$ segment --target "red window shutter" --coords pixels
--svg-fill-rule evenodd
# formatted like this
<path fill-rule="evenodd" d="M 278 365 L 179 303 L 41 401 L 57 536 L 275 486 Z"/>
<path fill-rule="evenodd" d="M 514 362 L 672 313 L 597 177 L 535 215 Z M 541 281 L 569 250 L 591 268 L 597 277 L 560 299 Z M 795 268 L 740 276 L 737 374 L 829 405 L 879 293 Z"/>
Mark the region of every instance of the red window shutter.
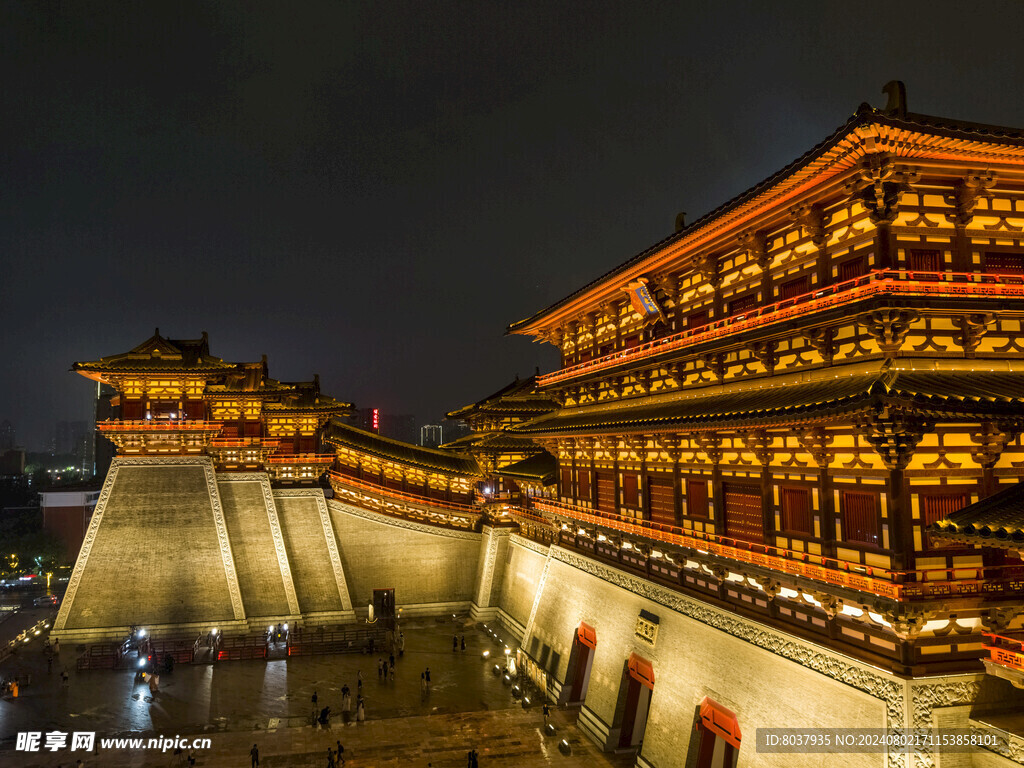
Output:
<path fill-rule="evenodd" d="M 808 275 L 803 276 L 790 280 L 782 284 L 779 291 L 780 299 L 788 299 L 808 293 L 810 290 Z"/>
<path fill-rule="evenodd" d="M 635 508 L 639 506 L 639 479 L 637 473 L 623 473 L 623 503 L 625 506 Z"/>
<path fill-rule="evenodd" d="M 579 469 L 577 475 L 577 498 L 584 500 L 591 500 L 591 491 L 590 470 Z"/>
<path fill-rule="evenodd" d="M 687 509 L 688 515 L 692 517 L 708 518 L 708 499 L 707 482 L 703 480 L 695 480 L 691 479 L 686 481 Z"/>
<path fill-rule="evenodd" d="M 781 500 L 782 504 L 782 521 L 784 530 L 796 533 L 813 534 L 811 514 L 810 492 L 806 489 L 800 488 L 782 488 Z"/>
<path fill-rule="evenodd" d="M 908 267 L 909 271 L 939 272 L 943 270 L 942 257 L 940 251 L 932 249 L 910 249 L 908 256 Z"/>
<path fill-rule="evenodd" d="M 880 546 L 880 540 L 878 527 L 877 498 L 875 494 L 858 492 L 844 491 L 841 495 L 844 539 L 847 541 L 865 543 Z"/>

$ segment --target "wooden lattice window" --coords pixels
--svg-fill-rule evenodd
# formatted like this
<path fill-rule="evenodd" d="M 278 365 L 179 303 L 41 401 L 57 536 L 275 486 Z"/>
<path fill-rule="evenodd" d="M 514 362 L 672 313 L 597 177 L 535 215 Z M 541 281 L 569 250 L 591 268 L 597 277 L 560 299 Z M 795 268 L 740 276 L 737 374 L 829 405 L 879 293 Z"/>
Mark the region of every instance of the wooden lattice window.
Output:
<path fill-rule="evenodd" d="M 693 517 L 708 518 L 708 499 L 707 482 L 704 480 L 698 480 L 690 479 L 686 481 L 687 511 L 688 515 Z"/>
<path fill-rule="evenodd" d="M 921 493 L 919 497 L 922 522 L 924 533 L 922 544 L 924 549 L 932 549 L 927 532 L 932 524 L 967 506 L 970 502 L 969 494 L 961 492 L 938 491 Z"/>
<path fill-rule="evenodd" d="M 802 276 L 782 283 L 779 290 L 779 297 L 783 300 L 793 298 L 810 292 L 809 275 Z"/>
<path fill-rule="evenodd" d="M 571 468 L 563 467 L 560 474 L 560 495 L 565 496 L 572 496 L 572 472 Z"/>
<path fill-rule="evenodd" d="M 801 488 L 781 488 L 782 525 L 785 531 L 809 535 L 813 534 L 811 495 L 807 489 Z"/>
<path fill-rule="evenodd" d="M 943 270 L 943 261 L 941 252 L 933 249 L 910 249 L 907 260 L 909 271 L 935 272 L 939 272 Z"/>
<path fill-rule="evenodd" d="M 843 491 L 841 495 L 841 503 L 843 523 L 844 541 L 855 542 L 870 544 L 876 546 L 880 545 L 878 513 L 878 500 L 876 494 L 848 491 Z"/>
<path fill-rule="evenodd" d="M 843 262 L 839 265 L 838 276 L 840 282 L 851 280 L 867 273 L 867 260 L 863 255 Z"/>

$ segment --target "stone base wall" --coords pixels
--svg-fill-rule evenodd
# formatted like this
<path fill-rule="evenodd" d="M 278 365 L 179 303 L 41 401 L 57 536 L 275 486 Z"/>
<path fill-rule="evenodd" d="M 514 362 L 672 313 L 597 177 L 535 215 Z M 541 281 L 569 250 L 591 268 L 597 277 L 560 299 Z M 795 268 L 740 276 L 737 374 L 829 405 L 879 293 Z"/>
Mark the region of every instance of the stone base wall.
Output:
<path fill-rule="evenodd" d="M 374 588 L 394 588 L 397 605 L 404 615 L 431 612 L 433 606 L 454 604 L 462 607 L 457 612 L 466 612 L 477 595 L 477 581 L 481 550 L 481 533 L 446 529 L 386 516 L 331 499 L 328 504 L 343 567 L 354 606 L 363 609 L 369 604 Z"/>
<path fill-rule="evenodd" d="M 946 707 L 962 707 L 961 727 L 967 727 L 967 713 L 985 708 L 1024 707 L 1024 693 L 982 673 L 907 680 L 809 642 L 735 615 L 559 547 L 551 547 L 542 560 L 535 544 L 527 549 L 513 535 L 499 616 L 518 620 L 523 614 L 524 595 L 535 585 L 534 601 L 524 627 L 522 648 L 550 674 L 549 696 L 555 697 L 569 677 L 573 641 L 581 621 L 595 628 L 597 640 L 589 682 L 578 725 L 593 741 L 609 749 L 617 748 L 622 715 L 623 679 L 627 660 L 634 653 L 651 662 L 655 679 L 647 725 L 637 764 L 664 767 L 685 765 L 694 732 L 694 720 L 700 701 L 706 696 L 735 713 L 743 736 L 738 763 L 743 766 L 820 766 L 841 758 L 844 768 L 859 766 L 931 768 L 941 764 L 935 755 L 920 753 L 907 760 L 903 754 L 846 754 L 839 756 L 757 753 L 754 748 L 757 728 L 791 727 L 810 728 L 862 727 L 875 728 L 951 726 L 949 718 L 936 720 Z M 641 610 L 657 618 L 657 632 L 653 644 L 636 630 Z M 976 764 L 993 767 L 1009 757 L 979 750 Z M 1014 744 L 1008 743 L 1005 752 L 1011 756 Z"/>

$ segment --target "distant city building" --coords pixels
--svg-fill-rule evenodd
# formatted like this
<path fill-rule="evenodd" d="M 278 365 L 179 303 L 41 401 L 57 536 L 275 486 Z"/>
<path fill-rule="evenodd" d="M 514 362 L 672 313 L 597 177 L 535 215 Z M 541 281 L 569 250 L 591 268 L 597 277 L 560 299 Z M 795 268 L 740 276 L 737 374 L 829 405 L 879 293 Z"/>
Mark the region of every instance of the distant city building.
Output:
<path fill-rule="evenodd" d="M 60 539 L 65 548 L 65 559 L 72 562 L 76 559 L 100 494 L 100 484 L 89 483 L 60 487 L 39 493 L 43 529 Z"/>
<path fill-rule="evenodd" d="M 408 443 L 415 445 L 419 443 L 419 434 L 416 417 L 410 414 L 392 414 L 378 408 L 366 408 L 357 410 L 350 423 L 360 429 L 370 432 L 376 432 L 382 436 Z M 374 414 L 375 410 L 377 415 L 377 429 L 374 425 Z"/>
<path fill-rule="evenodd" d="M 423 425 L 420 429 L 420 436 L 419 445 L 426 447 L 437 447 L 443 443 L 443 429 L 441 425 Z"/>
<path fill-rule="evenodd" d="M 25 450 L 11 448 L 6 450 L 0 451 L 0 477 L 13 477 L 23 475 L 25 468 Z"/>
<path fill-rule="evenodd" d="M 10 450 L 16 446 L 16 433 L 13 425 L 9 420 L 5 420 L 0 423 L 0 452 Z"/>

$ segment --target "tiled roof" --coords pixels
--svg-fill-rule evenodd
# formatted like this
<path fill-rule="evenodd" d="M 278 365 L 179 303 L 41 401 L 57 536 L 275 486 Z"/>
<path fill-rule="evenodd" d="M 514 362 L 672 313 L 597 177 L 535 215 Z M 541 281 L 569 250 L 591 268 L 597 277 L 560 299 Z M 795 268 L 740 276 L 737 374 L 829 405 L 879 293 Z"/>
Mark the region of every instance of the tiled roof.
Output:
<path fill-rule="evenodd" d="M 557 403 L 536 392 L 536 375 L 521 380 L 517 378 L 512 382 L 496 392 L 474 403 L 448 413 L 447 417 L 463 419 L 475 413 L 499 414 L 530 413 L 546 412 L 558 407 Z"/>
<path fill-rule="evenodd" d="M 933 538 L 946 542 L 972 544 L 1024 550 L 1024 482 L 1019 482 L 989 497 L 955 512 L 931 525 L 929 531 Z"/>
<path fill-rule="evenodd" d="M 86 372 L 148 372 L 179 371 L 184 372 L 217 373 L 237 370 L 237 365 L 210 355 L 208 341 L 205 332 L 200 340 L 173 340 L 162 337 L 158 328 L 154 335 L 128 352 L 104 357 L 97 361 L 75 362 L 71 370 Z"/>
<path fill-rule="evenodd" d="M 537 481 L 545 485 L 553 483 L 556 478 L 558 466 L 556 458 L 545 450 L 520 461 L 495 470 L 495 475 Z"/>
<path fill-rule="evenodd" d="M 510 334 L 532 324 L 592 289 L 670 245 L 686 238 L 718 218 L 763 194 L 804 167 L 823 156 L 836 147 L 858 127 L 873 124 L 954 139 L 1024 146 L 1024 132 L 1020 129 L 979 124 L 911 113 L 901 117 L 873 109 L 863 103 L 856 113 L 824 140 L 771 176 L 697 219 L 685 227 L 642 251 L 556 302 L 524 319 L 511 323 L 506 330 Z"/>
<path fill-rule="evenodd" d="M 350 449 L 376 457 L 420 468 L 452 475 L 479 477 L 484 476 L 474 458 L 470 455 L 437 449 L 426 448 L 395 440 L 362 430 L 344 423 L 337 419 L 331 419 L 324 434 L 324 440 L 329 444 Z"/>
<path fill-rule="evenodd" d="M 632 405 L 618 401 L 563 409 L 515 427 L 510 431 L 525 435 L 583 434 L 643 429 L 665 429 L 675 426 L 686 426 L 690 428 L 764 425 L 806 420 L 859 411 L 881 404 L 907 404 L 922 413 L 1019 417 L 1024 396 L 1024 374 L 977 372 L 905 372 L 879 371 L 816 381 L 782 384 L 767 378 L 764 385 L 724 392 L 712 387 L 706 395 L 664 397 Z"/>

